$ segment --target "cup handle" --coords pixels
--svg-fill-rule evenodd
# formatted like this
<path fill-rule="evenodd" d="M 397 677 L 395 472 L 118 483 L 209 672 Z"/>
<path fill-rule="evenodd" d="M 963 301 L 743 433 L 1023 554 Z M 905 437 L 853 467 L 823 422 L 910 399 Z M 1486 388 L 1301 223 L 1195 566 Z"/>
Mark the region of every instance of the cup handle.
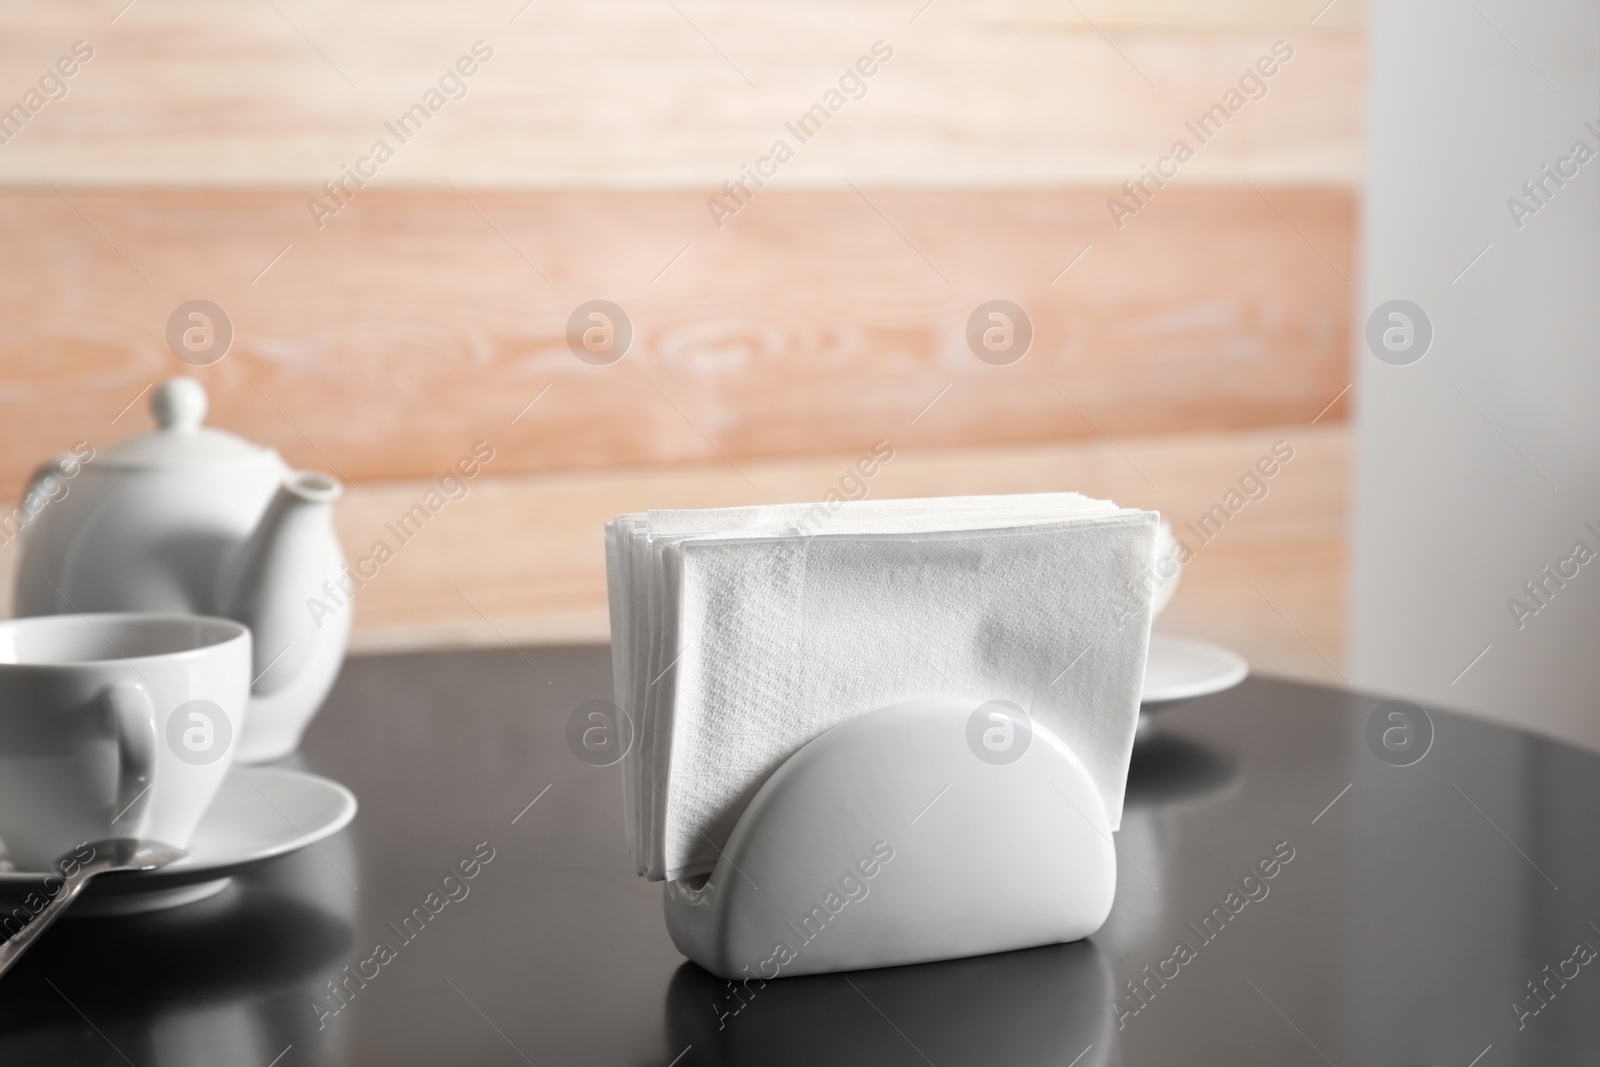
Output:
<path fill-rule="evenodd" d="M 156 727 L 154 705 L 146 688 L 137 682 L 127 681 L 111 686 L 102 696 L 116 738 L 119 767 L 115 814 L 112 821 L 112 837 L 143 837 L 156 749 Z"/>

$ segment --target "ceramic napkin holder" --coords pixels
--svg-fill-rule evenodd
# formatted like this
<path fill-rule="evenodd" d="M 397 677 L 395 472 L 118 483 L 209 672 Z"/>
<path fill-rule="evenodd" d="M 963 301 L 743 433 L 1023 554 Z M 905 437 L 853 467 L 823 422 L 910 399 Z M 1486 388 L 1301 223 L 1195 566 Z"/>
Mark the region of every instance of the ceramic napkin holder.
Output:
<path fill-rule="evenodd" d="M 718 976 L 745 981 L 949 959 L 1077 940 L 1097 931 L 1109 914 L 1116 886 L 1116 856 L 1102 796 L 1079 758 L 1056 735 L 1009 703 L 927 699 L 871 711 L 829 729 L 790 756 L 761 787 L 737 822 L 710 875 L 667 883 L 664 912 L 671 937 L 681 953 Z"/>

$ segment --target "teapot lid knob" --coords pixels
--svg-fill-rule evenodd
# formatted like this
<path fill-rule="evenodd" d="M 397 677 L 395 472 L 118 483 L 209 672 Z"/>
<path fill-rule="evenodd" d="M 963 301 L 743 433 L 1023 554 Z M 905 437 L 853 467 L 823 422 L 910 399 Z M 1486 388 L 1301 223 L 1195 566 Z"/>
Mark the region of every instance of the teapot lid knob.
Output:
<path fill-rule="evenodd" d="M 154 391 L 149 408 L 161 429 L 194 430 L 200 427 L 208 408 L 208 400 L 203 386 L 196 380 L 186 377 L 175 377 L 162 382 Z"/>

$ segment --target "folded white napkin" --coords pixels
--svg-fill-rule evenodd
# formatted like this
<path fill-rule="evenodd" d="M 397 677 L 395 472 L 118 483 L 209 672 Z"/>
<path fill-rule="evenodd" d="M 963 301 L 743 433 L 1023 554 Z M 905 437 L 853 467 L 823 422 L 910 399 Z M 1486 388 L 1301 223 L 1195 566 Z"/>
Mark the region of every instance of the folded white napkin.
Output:
<path fill-rule="evenodd" d="M 876 708 L 925 696 L 1013 700 L 1054 730 L 1075 750 L 1102 791 L 1113 825 L 1118 825 L 1138 706 L 1150 617 L 1149 566 L 1156 516 L 1071 494 L 849 503 L 819 518 L 813 505 L 622 515 L 607 527 L 607 550 L 616 694 L 639 728 L 624 774 L 629 842 L 642 875 L 675 878 L 708 872 L 750 797 L 783 760 L 826 728 Z"/>

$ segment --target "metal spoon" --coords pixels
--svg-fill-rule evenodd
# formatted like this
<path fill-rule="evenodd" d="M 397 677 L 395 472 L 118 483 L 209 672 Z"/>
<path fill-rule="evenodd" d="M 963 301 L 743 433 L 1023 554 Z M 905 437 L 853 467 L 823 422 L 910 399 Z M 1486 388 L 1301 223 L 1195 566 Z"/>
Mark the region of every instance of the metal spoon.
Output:
<path fill-rule="evenodd" d="M 59 877 L 62 883 L 41 910 L 11 938 L 0 945 L 0 975 L 4 974 L 60 915 L 94 878 L 102 874 L 157 869 L 187 856 L 186 850 L 154 841 L 131 838 L 120 838 L 101 841 L 78 847 L 58 859 L 52 868 L 53 872 L 72 871 Z M 87 850 L 90 854 L 87 859 L 82 856 Z"/>

